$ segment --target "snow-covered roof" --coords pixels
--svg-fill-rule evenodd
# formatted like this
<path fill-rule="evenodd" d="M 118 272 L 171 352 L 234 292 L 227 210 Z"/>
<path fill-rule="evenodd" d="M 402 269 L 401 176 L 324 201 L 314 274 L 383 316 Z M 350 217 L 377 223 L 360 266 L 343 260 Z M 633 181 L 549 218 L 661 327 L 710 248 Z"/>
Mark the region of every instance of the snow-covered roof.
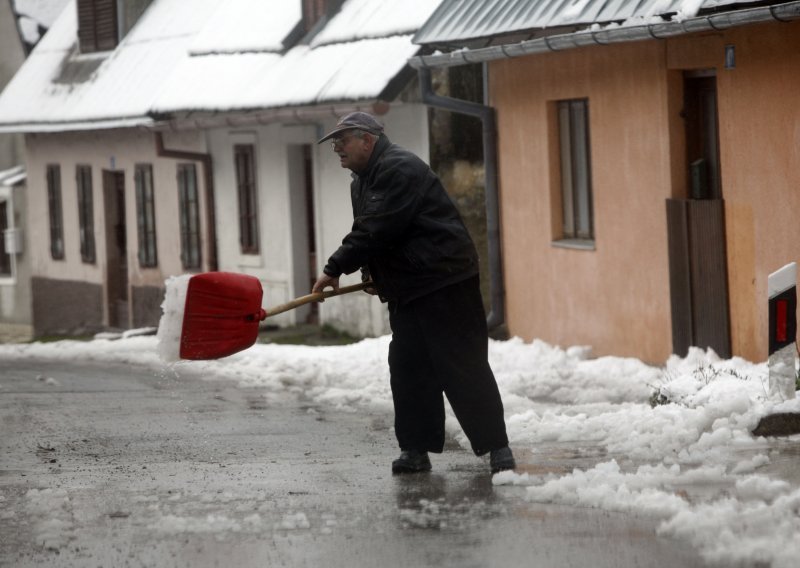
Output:
<path fill-rule="evenodd" d="M 571 26 L 584 27 L 599 24 L 662 21 L 671 17 L 682 19 L 693 17 L 703 10 L 738 4 L 754 5 L 752 0 L 443 0 L 431 17 L 419 30 L 414 38 L 415 43 L 427 45 L 458 45 L 469 40 L 486 39 L 502 35 L 531 32 L 538 30 L 552 30 Z"/>
<path fill-rule="evenodd" d="M 12 187 L 25 181 L 27 177 L 27 174 L 24 166 L 19 165 L 12 168 L 0 171 L 0 186 L 5 187 Z"/>
<path fill-rule="evenodd" d="M 231 53 L 257 51 L 280 52 L 284 49 L 283 42 L 302 18 L 300 1 L 260 0 L 227 0 L 219 4 L 202 29 L 189 44 L 190 54 L 197 55 L 219 53 Z"/>
<path fill-rule="evenodd" d="M 428 18 L 439 4 L 439 0 L 385 0 L 381 1 L 369 0 L 348 0 L 337 14 L 312 41 L 313 46 L 372 38 L 385 37 L 396 35 L 414 34 L 417 30 Z"/>
<path fill-rule="evenodd" d="M 194 50 L 181 63 L 155 102 L 153 110 L 159 113 L 269 109 L 374 99 L 379 97 L 393 78 L 407 65 L 407 60 L 420 49 L 411 42 L 412 36 L 438 5 L 438 0 L 347 0 L 340 10 L 308 44 L 294 46 L 283 54 L 272 52 L 267 48 L 248 50 L 254 53 L 222 53 L 218 50 Z"/>
<path fill-rule="evenodd" d="M 77 18 L 75 0 L 71 1 L 0 97 L 0 131 L 50 131 L 152 125 L 154 115 L 201 111 L 220 112 L 302 106 L 377 99 L 419 48 L 411 42 L 412 35 L 438 5 L 438 0 L 348 0 L 311 42 L 286 48 L 283 41 L 294 36 L 301 21 L 301 0 L 155 0 L 130 32 L 112 52 L 83 54 L 77 52 Z"/>

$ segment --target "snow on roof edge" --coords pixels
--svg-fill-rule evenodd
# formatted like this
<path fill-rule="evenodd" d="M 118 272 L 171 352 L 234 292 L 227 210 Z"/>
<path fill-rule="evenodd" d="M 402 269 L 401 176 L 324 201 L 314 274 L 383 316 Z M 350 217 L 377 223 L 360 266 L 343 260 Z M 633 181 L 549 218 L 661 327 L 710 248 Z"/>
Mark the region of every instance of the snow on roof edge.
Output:
<path fill-rule="evenodd" d="M 27 173 L 24 165 L 18 165 L 0 172 L 0 186 L 9 187 L 16 185 L 27 178 Z"/>
<path fill-rule="evenodd" d="M 155 121 L 149 117 L 138 117 L 136 118 L 122 118 L 92 121 L 36 122 L 12 123 L 0 124 L 0 134 L 13 133 L 43 133 L 77 131 L 101 129 L 125 128 L 154 125 Z"/>

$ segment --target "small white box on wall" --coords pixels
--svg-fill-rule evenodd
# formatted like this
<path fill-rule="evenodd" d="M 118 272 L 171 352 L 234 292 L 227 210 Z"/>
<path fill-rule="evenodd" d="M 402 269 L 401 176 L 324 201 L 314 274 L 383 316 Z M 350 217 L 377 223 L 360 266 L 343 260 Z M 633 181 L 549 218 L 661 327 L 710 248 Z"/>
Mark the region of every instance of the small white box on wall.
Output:
<path fill-rule="evenodd" d="M 23 251 L 23 244 L 22 231 L 20 228 L 4 229 L 5 252 L 8 254 L 21 254 Z"/>

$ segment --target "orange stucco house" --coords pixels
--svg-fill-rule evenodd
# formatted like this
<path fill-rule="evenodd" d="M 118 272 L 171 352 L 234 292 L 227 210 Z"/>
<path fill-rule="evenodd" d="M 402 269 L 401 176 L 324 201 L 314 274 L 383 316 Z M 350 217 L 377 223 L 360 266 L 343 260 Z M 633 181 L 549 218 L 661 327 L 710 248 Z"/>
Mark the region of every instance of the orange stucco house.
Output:
<path fill-rule="evenodd" d="M 505 317 L 510 334 L 562 345 L 589 344 L 597 355 L 633 356 L 656 363 L 693 345 L 757 361 L 768 357 L 767 276 L 800 255 L 800 2 L 735 3 L 703 2 L 642 3 L 598 9 L 592 1 L 564 7 L 550 0 L 444 1 L 414 39 L 434 52 L 411 62 L 417 68 L 483 64 L 489 106 L 495 108 L 497 169 Z"/>

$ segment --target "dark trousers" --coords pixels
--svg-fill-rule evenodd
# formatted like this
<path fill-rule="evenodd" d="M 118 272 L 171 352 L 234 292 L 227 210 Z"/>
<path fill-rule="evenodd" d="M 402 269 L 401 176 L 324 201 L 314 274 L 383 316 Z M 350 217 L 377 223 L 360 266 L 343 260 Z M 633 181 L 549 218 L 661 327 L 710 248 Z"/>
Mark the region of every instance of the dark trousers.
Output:
<path fill-rule="evenodd" d="M 488 362 L 488 335 L 478 276 L 462 282 L 441 289 L 405 304 L 390 305 L 390 322 L 393 335 L 389 350 L 389 362 L 395 414 L 395 431 L 401 450 L 416 450 L 440 453 L 443 449 L 445 434 L 444 392 L 475 453 L 479 455 L 508 445 L 502 403 L 496 381 Z"/>

